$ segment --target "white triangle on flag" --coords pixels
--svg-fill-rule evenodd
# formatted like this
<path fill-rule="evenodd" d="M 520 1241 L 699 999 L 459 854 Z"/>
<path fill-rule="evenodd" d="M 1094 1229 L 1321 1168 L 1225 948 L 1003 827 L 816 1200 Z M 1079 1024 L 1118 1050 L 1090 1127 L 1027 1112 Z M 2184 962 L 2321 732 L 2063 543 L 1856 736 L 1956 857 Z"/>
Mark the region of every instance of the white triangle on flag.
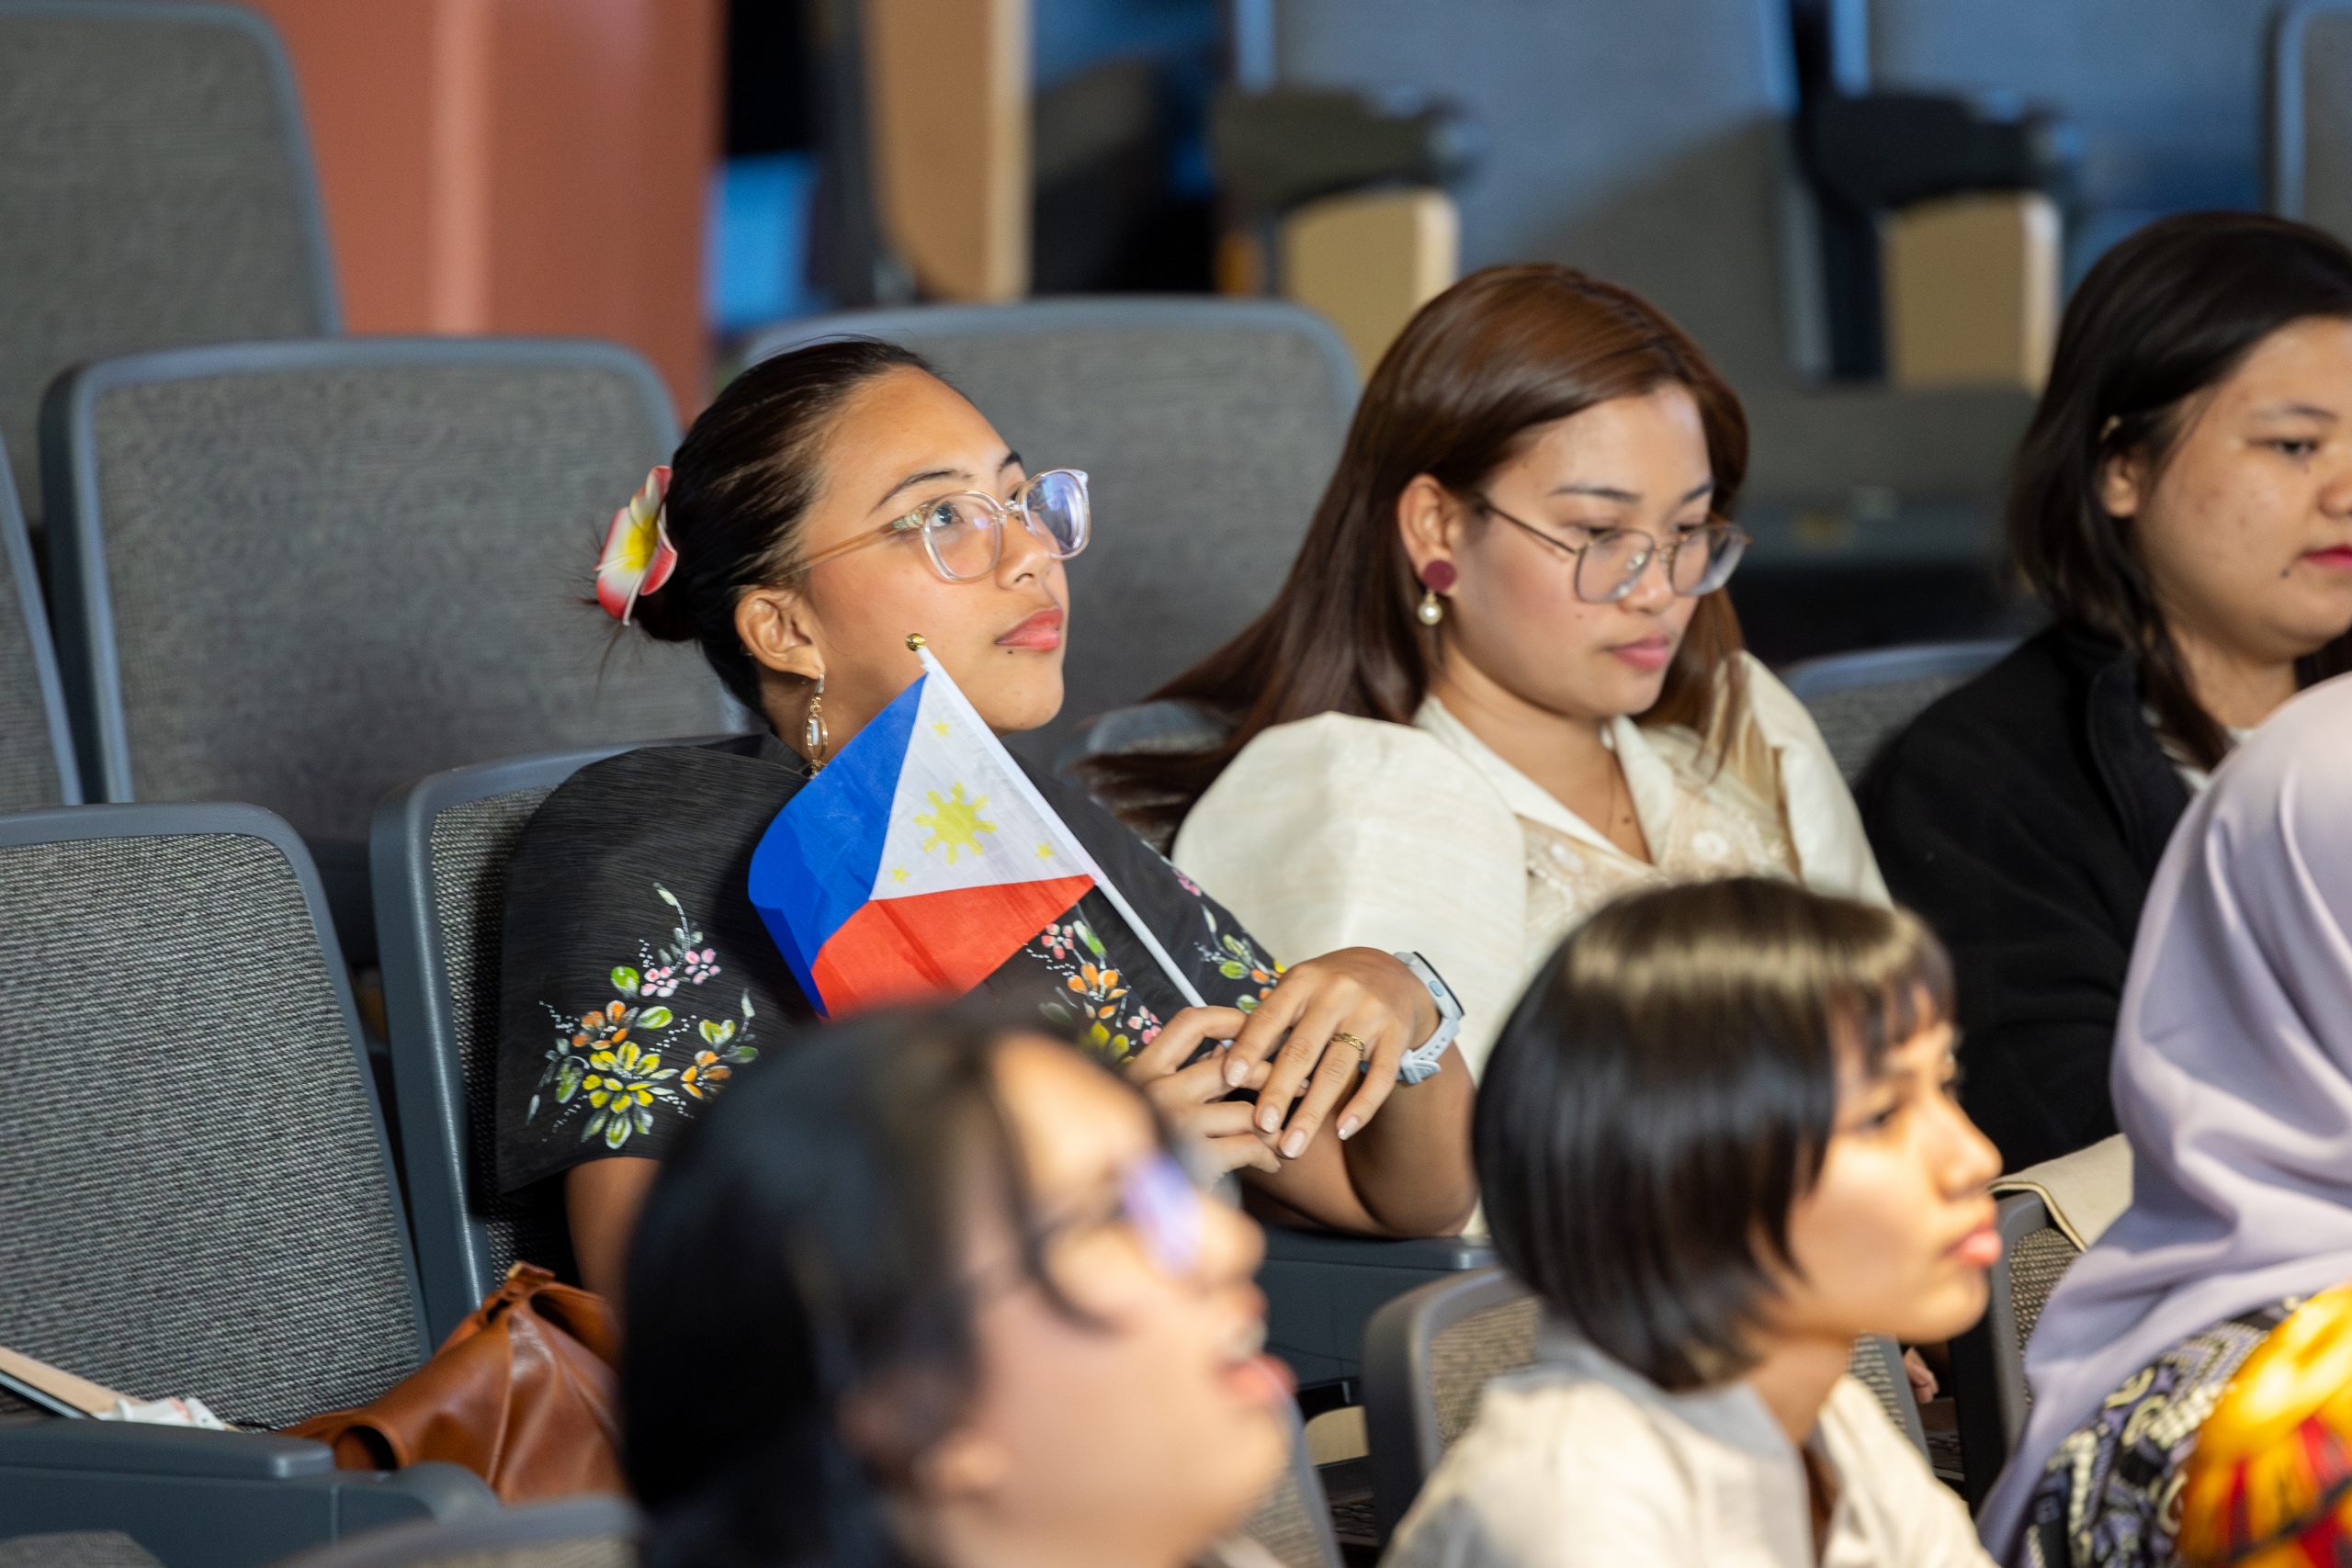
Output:
<path fill-rule="evenodd" d="M 893 801 L 872 896 L 879 899 L 1089 874 L 1091 858 L 1071 841 L 1062 823 L 1035 810 L 1030 791 L 1004 774 L 1006 754 L 992 736 L 974 735 L 968 706 L 954 703 L 936 676 L 926 680 Z"/>

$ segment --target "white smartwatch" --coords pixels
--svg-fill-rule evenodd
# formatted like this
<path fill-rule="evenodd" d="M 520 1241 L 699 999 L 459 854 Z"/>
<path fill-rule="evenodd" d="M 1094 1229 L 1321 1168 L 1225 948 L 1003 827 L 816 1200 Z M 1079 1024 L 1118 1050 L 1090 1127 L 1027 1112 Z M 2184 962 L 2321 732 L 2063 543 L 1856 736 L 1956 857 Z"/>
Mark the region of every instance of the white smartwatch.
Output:
<path fill-rule="evenodd" d="M 1417 952 L 1398 952 L 1394 954 L 1428 990 L 1439 1012 L 1439 1025 L 1425 1042 L 1405 1053 L 1399 1063 L 1397 1078 L 1405 1084 L 1417 1084 L 1438 1073 L 1442 1055 L 1458 1034 L 1464 1012 L 1453 992 L 1436 970 Z"/>

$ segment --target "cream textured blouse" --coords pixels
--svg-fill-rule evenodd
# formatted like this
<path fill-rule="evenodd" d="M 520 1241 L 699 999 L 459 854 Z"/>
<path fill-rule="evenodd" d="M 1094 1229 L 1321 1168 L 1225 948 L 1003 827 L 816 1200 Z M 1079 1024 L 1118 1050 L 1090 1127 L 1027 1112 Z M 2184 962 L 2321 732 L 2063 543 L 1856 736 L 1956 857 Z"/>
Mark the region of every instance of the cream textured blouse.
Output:
<path fill-rule="evenodd" d="M 1475 1422 L 1428 1480 L 1383 1560 L 1384 1568 L 1629 1568 L 1689 1564 L 1722 1568 L 1993 1568 L 1959 1497 L 1937 1480 L 1869 1392 L 1850 1377 L 1839 1378 L 1805 1447 L 1836 1483 L 1831 1516 L 1816 1551 L 1804 1461 L 1747 1382 L 1668 1394 L 1554 1324 L 1545 1325 L 1536 1367 L 1496 1380 L 1483 1393 Z"/>
<path fill-rule="evenodd" d="M 1604 737 L 1620 757 L 1634 811 L 1656 863 L 1634 860 L 1483 743 L 1432 697 L 1408 726 L 1329 713 L 1266 730 L 1245 748 L 1188 814 L 1174 846 L 1174 860 L 1283 959 L 1357 945 L 1421 952 L 1447 980 L 1465 1011 L 1458 1046 L 1475 1075 L 1528 979 L 1568 931 L 1613 896 L 1636 886 L 1745 874 L 1787 876 L 1823 890 L 1884 903 L 1888 897 L 1850 795 L 1809 714 L 1762 664 L 1746 654 L 1750 715 L 1770 756 L 1778 798 L 1766 798 L 1728 769 L 1699 764 L 1699 737 L 1677 727 L 1645 729 L 1625 717 L 1612 721 Z"/>

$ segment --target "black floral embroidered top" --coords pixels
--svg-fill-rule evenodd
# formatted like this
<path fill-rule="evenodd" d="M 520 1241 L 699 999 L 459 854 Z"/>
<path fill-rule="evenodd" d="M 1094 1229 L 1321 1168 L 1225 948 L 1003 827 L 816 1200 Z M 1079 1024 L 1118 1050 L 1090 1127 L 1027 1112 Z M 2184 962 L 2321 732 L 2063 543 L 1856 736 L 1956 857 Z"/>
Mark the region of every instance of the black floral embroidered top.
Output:
<path fill-rule="evenodd" d="M 805 762 L 770 735 L 699 745 L 644 748 L 585 767 L 550 795 L 526 827 L 507 871 L 496 1118 L 499 1186 L 513 1192 L 594 1157 L 661 1156 L 680 1129 L 747 1064 L 789 1047 L 789 1032 L 816 1016 L 748 898 L 749 861 L 776 813 L 808 778 Z M 1099 892 L 1089 892 L 1069 914 L 1000 967 L 982 988 L 1076 1031 L 1114 1063 L 1150 1041 L 1184 999 Z M 1224 909 L 1081 792 L 1041 773 L 1036 785 L 1210 1003 L 1251 1010 L 1281 971 Z"/>
<path fill-rule="evenodd" d="M 2249 1310 L 2188 1337 L 2131 1377 L 2061 1444 L 2046 1465 L 2011 1561 L 2016 1568 L 2172 1568 L 2186 1466 L 2199 1432 L 2243 1362 L 2305 1299 L 2293 1297 Z"/>

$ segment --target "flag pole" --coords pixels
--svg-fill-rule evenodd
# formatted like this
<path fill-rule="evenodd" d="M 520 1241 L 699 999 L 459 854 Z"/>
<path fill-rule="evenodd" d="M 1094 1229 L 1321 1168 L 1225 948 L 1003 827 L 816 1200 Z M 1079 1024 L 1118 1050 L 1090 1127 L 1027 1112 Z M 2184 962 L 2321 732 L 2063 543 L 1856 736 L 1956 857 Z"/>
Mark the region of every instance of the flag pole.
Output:
<path fill-rule="evenodd" d="M 935 679 L 948 705 L 984 739 L 1012 784 L 1031 809 L 1061 830 L 1094 884 L 1155 959 L 1170 982 L 1192 1007 L 1208 1006 L 1191 980 L 1078 838 L 1058 815 L 930 651 L 924 637 L 920 633 L 908 635 L 907 645 L 918 657 L 927 675 Z"/>

